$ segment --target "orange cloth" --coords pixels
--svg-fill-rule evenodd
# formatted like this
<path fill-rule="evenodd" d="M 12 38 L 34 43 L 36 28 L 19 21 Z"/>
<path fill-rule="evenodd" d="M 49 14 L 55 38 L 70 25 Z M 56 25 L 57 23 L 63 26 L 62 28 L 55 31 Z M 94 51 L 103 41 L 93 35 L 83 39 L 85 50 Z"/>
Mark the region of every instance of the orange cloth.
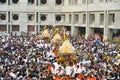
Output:
<path fill-rule="evenodd" d="M 26 80 L 31 80 L 30 76 L 29 78 L 28 76 Z"/>
<path fill-rule="evenodd" d="M 54 51 L 54 55 L 56 56 L 58 52 L 59 47 L 60 46 L 56 45 Z"/>
<path fill-rule="evenodd" d="M 77 75 L 79 76 L 76 78 L 81 79 L 84 77 L 82 75 Z"/>
<path fill-rule="evenodd" d="M 64 77 L 60 80 L 65 80 L 63 79 L 67 80 L 71 80 L 66 76 Z"/>
<path fill-rule="evenodd" d="M 48 66 L 48 71 L 51 71 L 51 66 Z"/>
<path fill-rule="evenodd" d="M 58 52 L 57 51 L 55 48 L 54 53 L 55 57 L 56 56 Z"/>
<path fill-rule="evenodd" d="M 96 80 L 96 78 L 94 77 L 92 78 L 89 79 L 91 80 Z"/>
<path fill-rule="evenodd" d="M 87 78 L 87 80 L 96 80 L 96 78 L 94 77 L 92 78 Z"/>
<path fill-rule="evenodd" d="M 86 80 L 90 80 L 90 77 L 87 77 Z"/>
<path fill-rule="evenodd" d="M 55 80 L 61 80 L 61 78 L 57 76 L 55 76 Z"/>

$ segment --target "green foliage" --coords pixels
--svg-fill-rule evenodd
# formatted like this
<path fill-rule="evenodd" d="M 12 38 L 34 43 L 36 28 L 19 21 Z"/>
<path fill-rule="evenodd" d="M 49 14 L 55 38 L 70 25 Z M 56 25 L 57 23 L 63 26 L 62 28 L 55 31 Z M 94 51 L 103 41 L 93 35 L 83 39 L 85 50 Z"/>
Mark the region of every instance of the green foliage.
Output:
<path fill-rule="evenodd" d="M 108 39 L 109 42 L 116 43 L 120 43 L 120 40 L 116 40 Z"/>

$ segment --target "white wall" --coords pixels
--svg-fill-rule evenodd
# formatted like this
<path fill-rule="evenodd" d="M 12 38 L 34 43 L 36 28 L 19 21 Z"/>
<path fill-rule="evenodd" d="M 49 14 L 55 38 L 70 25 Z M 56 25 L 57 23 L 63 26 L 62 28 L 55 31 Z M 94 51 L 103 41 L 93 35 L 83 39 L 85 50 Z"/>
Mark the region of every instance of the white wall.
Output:
<path fill-rule="evenodd" d="M 76 5 L 69 5 L 69 0 L 64 0 L 64 5 L 56 5 L 54 1 L 56 0 L 47 0 L 47 4 L 43 5 L 40 5 L 36 6 L 36 2 L 34 5 L 29 5 L 27 4 L 27 0 L 19 0 L 19 3 L 17 4 L 16 5 L 11 3 L 12 4 L 8 6 L 8 4 L 7 3 L 3 5 L 0 4 L 0 13 L 3 12 L 7 13 L 10 12 L 11 12 L 11 15 L 14 11 L 15 12 L 19 13 L 19 21 L 15 22 L 12 22 L 12 20 L 9 24 L 7 19 L 7 21 L 3 23 L 4 22 L 0 22 L 0 24 L 4 24 L 9 25 L 16 24 L 20 25 L 20 31 L 27 31 L 27 26 L 28 24 L 35 25 L 65 25 L 72 26 L 72 29 L 74 29 L 72 33 L 73 35 L 75 30 L 76 31 L 77 31 L 75 27 L 75 25 L 82 26 L 88 28 L 88 31 L 91 32 L 89 29 L 90 26 L 89 23 L 84 24 L 82 23 L 83 21 L 83 15 L 81 14 L 85 13 L 89 12 L 89 13 L 93 12 L 95 15 L 95 24 L 91 26 L 94 27 L 100 27 L 101 29 L 100 23 L 99 25 L 100 21 L 100 15 L 101 11 L 103 14 L 105 11 L 114 12 L 115 14 L 115 24 L 111 26 L 105 25 L 105 23 L 102 27 L 102 28 L 107 27 L 109 28 L 120 29 L 120 5 L 119 7 L 120 3 L 120 0 L 113 0 L 113 2 L 103 2 L 99 3 L 99 0 L 94 0 L 94 3 L 91 3 L 87 5 L 87 2 L 86 4 L 82 4 L 82 0 L 78 0 L 78 4 Z M 35 21 L 34 21 L 30 23 L 28 23 L 27 18 L 28 20 L 27 14 L 32 13 L 36 14 L 34 13 L 38 12 L 39 17 L 38 19 L 38 23 Z M 56 22 L 55 19 L 55 15 L 58 14 L 64 14 L 65 16 L 65 22 Z M 69 14 L 73 14 L 74 13 L 78 13 L 79 15 L 79 21 L 78 23 L 74 23 L 74 17 L 69 20 Z M 45 21 L 41 21 L 40 18 L 40 14 L 44 14 L 43 13 L 47 14 L 47 20 Z M 70 22 L 72 19 L 72 23 Z M 9 0 L 11 1 L 13 0 Z"/>

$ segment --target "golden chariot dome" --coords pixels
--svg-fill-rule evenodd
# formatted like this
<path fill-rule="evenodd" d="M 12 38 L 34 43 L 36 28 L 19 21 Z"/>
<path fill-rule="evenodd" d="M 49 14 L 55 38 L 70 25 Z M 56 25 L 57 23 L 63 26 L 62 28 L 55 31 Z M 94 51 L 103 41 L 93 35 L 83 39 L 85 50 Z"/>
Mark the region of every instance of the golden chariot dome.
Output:
<path fill-rule="evenodd" d="M 44 29 L 44 30 L 42 34 L 41 35 L 42 38 L 50 38 L 51 35 L 49 33 L 45 24 Z"/>
<path fill-rule="evenodd" d="M 62 42 L 62 38 L 59 34 L 58 32 L 58 28 L 56 28 L 54 32 L 55 34 L 55 35 L 52 40 L 53 43 L 59 43 L 60 42 L 61 43 Z"/>
<path fill-rule="evenodd" d="M 60 35 L 59 34 L 55 34 L 55 35 L 52 40 L 52 42 L 58 42 L 62 41 L 62 39 Z"/>
<path fill-rule="evenodd" d="M 48 31 L 46 30 L 48 29 L 45 29 L 42 34 L 42 37 L 45 38 L 50 38 L 50 35 Z"/>
<path fill-rule="evenodd" d="M 59 47 L 59 52 L 57 53 L 66 54 L 70 54 L 75 53 L 75 49 L 74 48 L 70 42 L 69 40 L 65 40 L 60 48 Z"/>

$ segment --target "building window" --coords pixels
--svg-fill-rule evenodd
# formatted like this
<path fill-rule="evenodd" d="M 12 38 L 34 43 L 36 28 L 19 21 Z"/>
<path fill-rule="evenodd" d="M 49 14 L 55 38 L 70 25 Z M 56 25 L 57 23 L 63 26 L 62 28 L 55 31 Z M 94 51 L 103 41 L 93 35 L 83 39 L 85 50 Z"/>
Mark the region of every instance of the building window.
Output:
<path fill-rule="evenodd" d="M 6 4 L 6 0 L 0 0 L 0 3 L 4 4 L 5 2 Z"/>
<path fill-rule="evenodd" d="M 93 0 L 88 0 L 88 3 L 93 3 Z"/>
<path fill-rule="evenodd" d="M 86 22 L 86 14 L 83 14 L 83 24 L 87 23 Z"/>
<path fill-rule="evenodd" d="M 100 14 L 100 25 L 103 25 L 104 23 L 104 14 Z"/>
<path fill-rule="evenodd" d="M 95 14 L 90 14 L 90 24 L 94 24 L 95 20 Z"/>
<path fill-rule="evenodd" d="M 19 31 L 19 25 L 12 25 L 12 31 Z"/>
<path fill-rule="evenodd" d="M 19 18 L 20 17 L 16 14 L 13 15 L 13 20 L 18 20 Z"/>
<path fill-rule="evenodd" d="M 45 0 L 41 0 L 41 4 L 46 4 L 48 2 Z"/>
<path fill-rule="evenodd" d="M 101 28 L 94 28 L 94 33 L 97 33 L 102 35 L 103 34 L 103 30 L 105 29 Z"/>
<path fill-rule="evenodd" d="M 69 23 L 71 23 L 71 14 L 69 14 Z"/>
<path fill-rule="evenodd" d="M 35 31 L 35 26 L 33 25 L 28 25 L 28 32 L 30 32 L 33 31 L 31 32 Z"/>
<path fill-rule="evenodd" d="M 112 0 L 106 0 L 106 2 L 112 2 Z"/>
<path fill-rule="evenodd" d="M 56 15 L 56 21 L 61 21 L 61 16 L 60 15 Z"/>
<path fill-rule="evenodd" d="M 78 4 L 78 0 L 74 0 L 73 2 L 73 6 L 74 5 Z"/>
<path fill-rule="evenodd" d="M 46 15 L 41 15 L 41 20 L 44 21 L 46 20 Z"/>
<path fill-rule="evenodd" d="M 34 4 L 34 0 L 28 0 L 28 4 Z"/>
<path fill-rule="evenodd" d="M 99 0 L 99 2 L 103 2 L 103 0 Z"/>
<path fill-rule="evenodd" d="M 75 22 L 77 23 L 79 20 L 79 14 L 75 14 Z"/>
<path fill-rule="evenodd" d="M 59 5 L 62 3 L 62 0 L 56 0 L 56 4 Z"/>
<path fill-rule="evenodd" d="M 86 0 L 82 0 L 82 4 L 86 4 Z"/>
<path fill-rule="evenodd" d="M 115 15 L 116 14 L 113 13 L 109 14 L 109 23 L 110 25 L 114 23 L 115 21 Z"/>
<path fill-rule="evenodd" d="M 62 20 L 60 21 L 64 23 L 65 21 L 65 14 L 62 14 L 61 17 Z"/>
<path fill-rule="evenodd" d="M 7 26 L 5 25 L 0 25 L 0 31 L 7 31 Z"/>
<path fill-rule="evenodd" d="M 72 0 L 69 0 L 68 4 L 71 5 L 72 4 Z"/>
<path fill-rule="evenodd" d="M 11 1 L 15 4 L 17 4 L 19 0 L 13 0 Z"/>
<path fill-rule="evenodd" d="M 35 20 L 34 19 L 34 15 L 28 15 L 28 19 L 31 21 Z"/>
<path fill-rule="evenodd" d="M 1 20 L 6 20 L 6 14 L 1 14 L 0 17 Z"/>

